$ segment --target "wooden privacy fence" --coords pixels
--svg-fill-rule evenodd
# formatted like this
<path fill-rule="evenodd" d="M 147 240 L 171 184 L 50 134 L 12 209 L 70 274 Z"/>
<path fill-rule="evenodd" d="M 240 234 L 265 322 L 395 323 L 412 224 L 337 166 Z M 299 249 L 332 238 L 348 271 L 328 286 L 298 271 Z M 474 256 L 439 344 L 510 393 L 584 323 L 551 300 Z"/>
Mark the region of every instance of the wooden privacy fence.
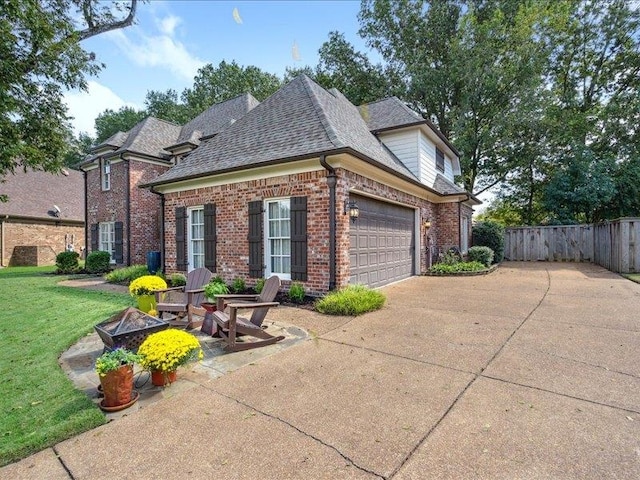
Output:
<path fill-rule="evenodd" d="M 519 261 L 560 261 L 593 262 L 615 272 L 624 273 L 640 272 L 640 218 L 623 218 L 598 224 L 576 225 L 518 227 L 505 229 L 505 259 Z"/>

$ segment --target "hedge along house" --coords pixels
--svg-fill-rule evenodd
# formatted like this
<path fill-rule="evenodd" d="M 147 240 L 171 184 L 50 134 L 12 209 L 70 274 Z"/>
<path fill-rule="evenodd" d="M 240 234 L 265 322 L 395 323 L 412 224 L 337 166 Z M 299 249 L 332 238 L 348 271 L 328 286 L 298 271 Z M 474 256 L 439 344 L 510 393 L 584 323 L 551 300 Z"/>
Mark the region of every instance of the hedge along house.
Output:
<path fill-rule="evenodd" d="M 140 184 L 151 181 L 180 162 L 185 154 L 197 148 L 201 142 L 215 136 L 260 103 L 248 93 L 211 107 L 183 126 L 178 125 L 149 116 L 127 132 L 119 132 L 92 149 L 90 156 L 80 165 L 85 174 L 87 224 L 86 241 L 90 251 L 102 250 L 110 252 L 112 263 L 119 266 L 145 263 L 147 252 L 160 250 L 162 239 L 162 206 L 160 197 L 145 189 L 138 188 Z"/>
<path fill-rule="evenodd" d="M 278 274 L 283 280 L 302 281 L 308 293 L 316 294 L 352 283 L 379 286 L 423 272 L 429 265 L 427 246 L 468 245 L 472 207 L 480 201 L 453 184 L 453 175 L 460 172 L 457 152 L 437 130 L 394 98 L 357 109 L 337 90 L 326 91 L 303 74 L 287 84 L 223 132 L 204 143 L 184 160 L 146 186 L 164 198 L 164 264 L 166 272 L 185 271 L 204 266 L 230 281 L 236 277 L 257 278 Z"/>
<path fill-rule="evenodd" d="M 0 266 L 35 266 L 55 264 L 57 254 L 72 246 L 74 250 L 80 252 L 84 247 L 84 195 L 82 174 L 78 171 L 63 169 L 60 174 L 29 170 L 25 172 L 21 170 L 6 176 L 0 186 L 0 193 L 8 195 L 8 202 L 0 202 Z"/>

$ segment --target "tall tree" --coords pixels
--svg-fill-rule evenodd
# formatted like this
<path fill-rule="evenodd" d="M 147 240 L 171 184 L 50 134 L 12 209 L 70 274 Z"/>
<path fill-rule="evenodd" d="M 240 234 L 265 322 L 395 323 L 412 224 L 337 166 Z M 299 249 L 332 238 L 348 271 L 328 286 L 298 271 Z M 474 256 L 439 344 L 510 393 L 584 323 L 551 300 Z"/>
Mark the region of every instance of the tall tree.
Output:
<path fill-rule="evenodd" d="M 178 99 L 178 93 L 174 90 L 170 89 L 164 92 L 151 90 L 146 93 L 145 103 L 146 111 L 148 115 L 175 123 L 181 125 L 186 123 L 192 119 L 188 107 L 184 104 L 180 103 Z"/>
<path fill-rule="evenodd" d="M 541 85 L 544 61 L 548 53 L 548 44 L 541 30 L 551 11 L 552 2 L 517 0 L 433 0 L 401 0 L 394 2 L 379 0 L 364 0 L 360 11 L 361 33 L 372 47 L 377 48 L 389 63 L 399 69 L 406 82 L 407 100 L 426 117 L 434 121 L 445 135 L 452 139 L 462 153 L 463 179 L 466 189 L 477 194 L 504 180 L 518 158 L 508 150 L 514 139 L 507 138 L 513 120 L 518 114 L 518 105 L 529 97 Z"/>
<path fill-rule="evenodd" d="M 99 144 L 107 139 L 119 131 L 126 132 L 142 120 L 148 116 L 146 111 L 142 110 L 136 110 L 132 107 L 124 106 L 116 111 L 108 109 L 98 115 L 95 120 L 96 140 L 96 144 Z"/>
<path fill-rule="evenodd" d="M 186 104 L 191 116 L 194 117 L 212 105 L 228 100 L 246 92 L 250 93 L 261 102 L 281 87 L 281 81 L 277 76 L 266 72 L 255 66 L 242 67 L 234 61 L 230 63 L 223 61 L 216 67 L 209 63 L 198 70 L 193 87 L 185 89 L 181 96 L 182 101 Z"/>
<path fill-rule="evenodd" d="M 105 32 L 130 25 L 135 17 L 137 1 L 106 3 L 95 0 L 4 0 L 0 7 L 0 105 L 0 178 L 20 167 L 56 171 L 61 168 L 67 147 L 69 119 L 63 97 L 63 89 L 86 88 L 85 76 L 97 73 L 101 67 L 93 54 L 86 51 L 80 46 L 80 41 Z"/>

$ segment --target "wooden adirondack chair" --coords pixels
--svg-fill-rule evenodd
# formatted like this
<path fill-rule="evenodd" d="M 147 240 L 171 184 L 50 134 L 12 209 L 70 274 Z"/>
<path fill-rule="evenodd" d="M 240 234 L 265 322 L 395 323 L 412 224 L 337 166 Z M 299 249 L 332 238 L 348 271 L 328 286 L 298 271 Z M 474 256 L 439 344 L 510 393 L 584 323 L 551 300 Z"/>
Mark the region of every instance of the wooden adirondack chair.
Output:
<path fill-rule="evenodd" d="M 198 268 L 188 273 L 186 286 L 178 287 L 155 291 L 155 295 L 157 304 L 156 308 L 159 318 L 163 318 L 163 314 L 167 313 L 177 316 L 178 320 L 169 321 L 173 325 L 183 325 L 188 328 L 192 328 L 202 323 L 201 320 L 197 322 L 193 320 L 193 314 L 204 316 L 205 310 L 199 306 L 205 300 L 204 287 L 210 280 L 213 274 L 206 268 Z M 186 321 L 182 320 L 186 314 Z"/>
<path fill-rule="evenodd" d="M 267 279 L 260 294 L 255 295 L 229 294 L 216 295 L 217 303 L 216 307 L 217 311 L 224 311 L 227 305 L 230 301 L 235 304 L 252 305 L 258 303 L 273 302 L 280 288 L 281 284 L 280 278 L 274 275 Z M 255 316 L 255 322 L 251 320 L 256 326 L 260 327 L 269 308 L 264 308 L 261 312 L 252 314 L 252 320 Z M 248 305 L 246 308 L 250 308 Z"/>
<path fill-rule="evenodd" d="M 228 314 L 222 310 L 213 311 L 213 318 L 217 325 L 217 333 L 226 343 L 224 350 L 231 352 L 260 347 L 273 344 L 284 339 L 284 336 L 274 336 L 266 332 L 261 326 L 264 319 L 269 308 L 278 306 L 278 302 L 257 302 L 253 303 L 231 303 L 227 305 L 229 312 Z M 249 309 L 253 310 L 252 316 L 248 319 L 236 316 L 239 309 Z M 260 339 L 256 341 L 250 341 L 239 343 L 236 341 L 238 335 L 247 335 Z"/>

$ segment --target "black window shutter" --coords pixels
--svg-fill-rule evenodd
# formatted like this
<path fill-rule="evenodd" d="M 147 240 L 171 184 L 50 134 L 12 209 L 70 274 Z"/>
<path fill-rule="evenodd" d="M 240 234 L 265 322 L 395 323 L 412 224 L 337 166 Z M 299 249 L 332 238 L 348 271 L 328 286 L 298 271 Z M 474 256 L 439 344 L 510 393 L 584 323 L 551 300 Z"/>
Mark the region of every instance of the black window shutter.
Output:
<path fill-rule="evenodd" d="M 249 203 L 249 230 L 248 234 L 249 254 L 249 276 L 253 278 L 261 278 L 264 276 L 263 255 L 263 205 L 262 201 L 253 201 Z"/>
<path fill-rule="evenodd" d="M 95 223 L 96 224 L 91 224 L 90 230 L 91 244 L 91 251 L 98 251 L 99 249 L 99 224 Z"/>
<path fill-rule="evenodd" d="M 290 201 L 291 223 L 291 276 L 292 280 L 307 281 L 307 197 L 291 197 Z"/>
<path fill-rule="evenodd" d="M 175 211 L 176 231 L 175 242 L 176 240 L 176 266 L 179 271 L 187 271 L 187 259 L 186 248 L 187 244 L 186 237 L 186 224 L 187 216 L 185 207 L 176 207 Z"/>
<path fill-rule="evenodd" d="M 123 264 L 123 222 L 114 222 L 114 234 L 115 238 L 114 249 L 114 259 L 117 264 Z"/>
<path fill-rule="evenodd" d="M 209 269 L 212 272 L 216 272 L 216 245 L 217 241 L 216 232 L 216 209 L 215 204 L 204 204 L 204 250 L 205 256 L 204 261 L 205 267 Z"/>

